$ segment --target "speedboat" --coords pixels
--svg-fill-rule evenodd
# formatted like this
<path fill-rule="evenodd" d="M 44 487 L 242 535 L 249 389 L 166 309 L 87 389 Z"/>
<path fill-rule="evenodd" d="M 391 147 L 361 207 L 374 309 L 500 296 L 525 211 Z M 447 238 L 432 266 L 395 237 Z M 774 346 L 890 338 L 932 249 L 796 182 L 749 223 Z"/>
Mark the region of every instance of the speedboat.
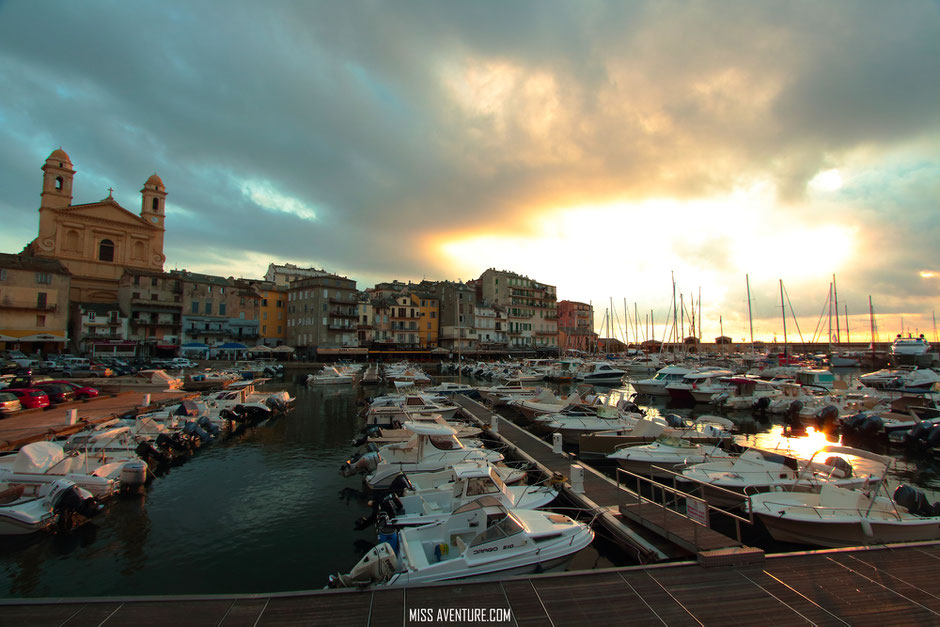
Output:
<path fill-rule="evenodd" d="M 525 574 L 563 570 L 576 553 L 589 545 L 595 536 L 589 526 L 564 515 L 536 510 L 506 509 L 496 498 L 485 496 L 459 508 L 446 518 L 427 525 L 402 529 L 382 537 L 388 539 L 368 552 L 348 574 L 339 574 L 330 578 L 330 587 L 401 586 L 456 580 L 474 580 L 502 578 Z"/>
<path fill-rule="evenodd" d="M 654 377 L 630 382 L 635 391 L 640 394 L 664 396 L 669 394 L 666 390 L 666 384 L 681 382 L 685 376 L 693 372 L 691 369 L 677 366 L 668 366 L 659 370 Z"/>
<path fill-rule="evenodd" d="M 905 389 L 920 390 L 928 390 L 940 381 L 940 376 L 933 370 L 929 368 L 920 369 L 908 366 L 902 366 L 897 368 L 880 370 L 860 376 L 859 381 L 865 386 L 880 390 L 901 390 Z"/>
<path fill-rule="evenodd" d="M 419 416 L 424 416 L 428 417 L 438 415 L 446 421 L 453 419 L 456 414 L 458 407 L 449 400 L 438 402 L 428 395 L 416 394 L 408 394 L 400 397 L 398 401 L 384 402 L 378 401 L 373 403 L 366 412 L 366 428 L 374 426 L 382 428 L 399 428 L 401 424 Z"/>
<path fill-rule="evenodd" d="M 712 402 L 715 406 L 733 410 L 765 409 L 775 399 L 783 395 L 778 385 L 755 377 L 739 376 L 730 378 L 726 380 L 732 387 L 732 391 L 718 394 L 712 397 Z"/>
<path fill-rule="evenodd" d="M 77 486 L 71 481 L 61 478 L 49 483 L 43 484 L 29 493 L 23 485 L 0 484 L 0 536 L 25 535 L 48 529 L 55 525 L 64 530 L 68 530 L 99 512 L 99 505 L 89 492 Z"/>
<path fill-rule="evenodd" d="M 599 405 L 594 407 L 580 406 L 575 406 L 559 413 L 538 416 L 534 421 L 535 427 L 541 431 L 551 433 L 561 433 L 563 442 L 570 444 L 576 444 L 580 436 L 588 433 L 633 427 L 643 418 L 643 414 L 622 412 L 616 407 L 608 405 Z"/>
<path fill-rule="evenodd" d="M 749 506 L 752 513 L 760 518 L 775 540 L 826 547 L 840 547 L 935 540 L 940 539 L 940 503 L 928 504 L 924 494 L 908 486 L 900 486 L 889 497 L 885 481 L 886 471 L 893 462 L 892 458 L 849 447 L 827 446 L 817 452 L 844 454 L 867 459 L 883 465 L 885 470 L 877 480 L 874 489 L 864 490 L 850 489 L 830 483 L 824 483 L 818 491 L 810 492 L 797 491 L 769 492 L 750 495 Z"/>
<path fill-rule="evenodd" d="M 415 422 L 410 420 L 402 425 L 413 433 L 413 437 L 406 442 L 386 445 L 373 452 L 346 461 L 341 468 L 341 473 L 347 477 L 356 474 L 367 474 L 366 485 L 373 490 L 387 489 L 396 476 L 402 473 L 436 472 L 463 461 L 486 461 L 495 463 L 503 460 L 503 455 L 495 451 L 468 447 L 456 437 L 456 430 L 449 426 L 429 421 Z"/>
<path fill-rule="evenodd" d="M 658 467 L 672 472 L 681 465 L 699 463 L 715 460 L 729 460 L 734 455 L 720 445 L 722 441 L 732 436 L 728 431 L 735 426 L 731 421 L 717 416 L 701 416 L 689 430 L 671 430 L 658 436 L 653 443 L 628 443 L 615 447 L 615 451 L 607 456 L 608 460 L 615 461 L 621 468 L 635 473 L 663 478 L 670 478 L 671 474 L 656 470 Z M 703 444 L 692 439 L 698 439 L 719 440 L 717 444 Z"/>
<path fill-rule="evenodd" d="M 711 395 L 720 390 L 710 390 L 710 394 L 697 398 L 694 393 L 704 386 L 712 386 L 723 377 L 733 376 L 733 372 L 729 370 L 720 370 L 713 368 L 707 368 L 689 372 L 680 380 L 667 383 L 665 389 L 672 401 L 678 403 L 701 402 L 707 402 L 711 400 Z M 724 385 L 720 391 L 725 391 Z"/>
<path fill-rule="evenodd" d="M 64 478 L 87 490 L 96 498 L 101 499 L 110 497 L 119 493 L 126 460 L 99 464 L 96 460 L 77 451 L 66 452 L 59 443 L 43 441 L 27 444 L 16 452 L 0 456 L 0 481 L 14 486 L 21 485 L 27 489 L 27 493 L 36 494 L 41 486 Z M 147 466 L 141 460 L 137 460 L 137 464 L 142 464 L 144 472 Z M 135 470 L 134 475 L 140 474 Z"/>
<path fill-rule="evenodd" d="M 719 506 L 734 507 L 742 504 L 748 494 L 796 487 L 800 489 L 817 490 L 826 483 L 848 488 L 864 487 L 869 485 L 871 478 L 853 476 L 852 466 L 841 457 L 828 458 L 822 463 L 814 461 L 810 462 L 781 454 L 750 449 L 733 459 L 693 464 L 681 469 L 682 478 L 698 483 L 717 487 L 723 490 L 705 490 L 707 500 Z"/>
<path fill-rule="evenodd" d="M 455 394 L 463 394 L 472 398 L 479 398 L 479 393 L 472 385 L 453 382 L 441 382 L 438 385 L 426 388 L 425 391 L 431 394 L 446 396 L 451 396 Z"/>
<path fill-rule="evenodd" d="M 937 351 L 933 350 L 923 334 L 915 338 L 910 333 L 906 339 L 899 334 L 892 344 L 889 350 L 889 359 L 892 365 L 897 366 L 906 365 L 925 368 L 929 367 L 939 360 Z"/>
<path fill-rule="evenodd" d="M 354 373 L 350 372 L 342 372 L 335 367 L 324 367 L 322 371 L 316 374 L 308 374 L 305 382 L 309 385 L 354 384 L 356 378 Z"/>
<path fill-rule="evenodd" d="M 626 373 L 625 371 L 615 368 L 608 363 L 604 362 L 589 362 L 584 364 L 575 377 L 577 381 L 589 384 L 608 384 L 615 385 L 620 383 Z"/>
<path fill-rule="evenodd" d="M 508 509 L 538 509 L 548 505 L 557 497 L 558 491 L 553 487 L 525 485 L 509 486 L 502 480 L 494 466 L 474 463 L 460 463 L 453 467 L 455 481 L 432 488 L 419 490 L 413 488 L 404 490 L 402 495 L 388 494 L 379 505 L 379 517 L 378 528 L 394 528 L 426 524 L 446 517 L 463 505 L 482 496 L 493 496 Z"/>
<path fill-rule="evenodd" d="M 478 388 L 480 394 L 484 401 L 489 402 L 493 407 L 507 405 L 514 400 L 522 400 L 536 398 L 541 392 L 541 388 L 537 387 L 526 387 L 517 379 L 509 380 L 503 385 Z"/>

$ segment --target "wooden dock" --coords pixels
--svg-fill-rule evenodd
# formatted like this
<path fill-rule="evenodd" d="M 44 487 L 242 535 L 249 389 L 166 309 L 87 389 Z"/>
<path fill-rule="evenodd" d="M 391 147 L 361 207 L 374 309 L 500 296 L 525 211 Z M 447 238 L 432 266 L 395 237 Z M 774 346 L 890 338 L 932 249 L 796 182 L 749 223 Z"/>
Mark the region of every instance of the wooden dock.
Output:
<path fill-rule="evenodd" d="M 598 515 L 598 521 L 616 541 L 638 552 L 641 562 L 648 563 L 664 560 L 686 553 L 695 554 L 704 563 L 727 564 L 763 559 L 763 552 L 713 530 L 695 523 L 675 512 L 652 504 L 637 503 L 630 493 L 619 487 L 614 480 L 583 462 L 563 454 L 555 453 L 549 444 L 500 416 L 497 434 L 489 429 L 488 434 L 510 445 L 549 476 L 556 473 L 570 477 L 573 463 L 584 469 L 583 492 L 578 492 L 568 485 L 564 491 L 567 497 L 581 507 Z M 459 394 L 454 401 L 483 425 L 489 425 L 494 414 L 482 405 Z M 628 520 L 659 535 L 674 547 L 653 544 L 630 526 Z"/>
<path fill-rule="evenodd" d="M 763 563 L 729 568 L 705 568 L 693 562 L 512 578 L 497 582 L 455 583 L 394 589 L 338 590 L 272 594 L 127 598 L 0 600 L 0 623 L 8 625 L 53 626 L 186 625 L 259 626 L 292 624 L 390 626 L 448 622 L 456 624 L 551 625 L 690 625 L 775 624 L 839 625 L 940 624 L 940 582 L 935 574 L 940 566 L 940 543 L 769 556 Z"/>
<path fill-rule="evenodd" d="M 52 437 L 63 437 L 109 420 L 133 410 L 143 410 L 142 406 L 147 392 L 123 392 L 119 394 L 100 397 L 81 402 L 75 402 L 57 405 L 45 410 L 30 410 L 16 413 L 0 421 L 0 451 L 13 450 L 31 442 L 46 440 Z M 181 391 L 149 392 L 151 410 L 168 403 L 177 403 L 184 399 L 194 397 L 195 393 Z M 77 421 L 74 425 L 69 421 L 69 409 L 77 409 Z"/>

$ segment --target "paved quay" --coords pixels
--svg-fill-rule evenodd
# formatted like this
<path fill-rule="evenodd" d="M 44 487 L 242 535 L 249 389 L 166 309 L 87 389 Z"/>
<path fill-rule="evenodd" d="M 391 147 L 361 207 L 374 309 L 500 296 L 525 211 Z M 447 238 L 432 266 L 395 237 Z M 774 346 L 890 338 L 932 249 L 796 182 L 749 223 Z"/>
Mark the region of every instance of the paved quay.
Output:
<path fill-rule="evenodd" d="M 83 402 L 75 402 L 57 405 L 45 410 L 30 410 L 19 412 L 0 421 L 0 451 L 10 451 L 31 442 L 45 440 L 59 436 L 66 436 L 96 424 L 108 421 L 127 412 L 143 408 L 145 397 L 149 394 L 152 408 L 194 396 L 192 392 L 178 391 L 156 392 L 149 393 L 129 391 L 117 394 L 100 397 Z M 70 421 L 69 409 L 77 409 L 77 420 L 73 425 Z"/>
<path fill-rule="evenodd" d="M 0 624 L 41 626 L 130 625 L 345 625 L 388 626 L 448 622 L 452 624 L 560 625 L 725 625 L 746 624 L 867 625 L 940 623 L 940 582 L 935 574 L 940 566 L 940 543 L 771 555 L 760 564 L 726 567 L 707 567 L 688 562 L 513 578 L 494 582 L 444 584 L 394 589 L 330 590 L 277 594 L 124 598 L 0 600 Z"/>

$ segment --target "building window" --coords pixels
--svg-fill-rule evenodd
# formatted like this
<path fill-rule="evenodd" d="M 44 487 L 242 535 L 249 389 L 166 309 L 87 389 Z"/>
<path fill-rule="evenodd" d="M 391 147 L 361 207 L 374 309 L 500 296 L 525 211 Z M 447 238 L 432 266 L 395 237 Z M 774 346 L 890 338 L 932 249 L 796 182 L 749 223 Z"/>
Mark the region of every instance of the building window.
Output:
<path fill-rule="evenodd" d="M 196 314 L 200 313 L 199 312 L 199 302 L 195 301 L 193 303 L 192 301 L 191 313 Z"/>
<path fill-rule="evenodd" d="M 62 177 L 58 176 L 55 180 L 55 189 L 58 190 L 62 190 L 63 188 L 64 182 Z"/>
<path fill-rule="evenodd" d="M 282 333 L 282 326 L 278 325 L 280 326 L 277 326 L 277 333 L 280 334 Z"/>
<path fill-rule="evenodd" d="M 35 280 L 37 284 L 52 284 L 52 273 L 47 273 L 37 272 L 35 275 Z"/>
<path fill-rule="evenodd" d="M 159 208 L 159 199 L 157 198 L 153 198 L 152 203 L 152 209 L 154 212 L 158 212 Z"/>
<path fill-rule="evenodd" d="M 6 281 L 7 277 L 7 273 L 6 269 L 0 269 L 0 280 Z"/>
<path fill-rule="evenodd" d="M 157 287 L 158 283 L 158 281 L 157 277 L 152 277 L 151 280 L 151 286 L 153 287 Z"/>
<path fill-rule="evenodd" d="M 267 318 L 267 312 L 265 311 L 266 312 L 262 312 L 262 320 L 266 320 Z"/>
<path fill-rule="evenodd" d="M 212 314 L 212 303 L 210 302 L 206 302 L 205 305 L 205 314 Z"/>
<path fill-rule="evenodd" d="M 47 294 L 44 292 L 38 292 L 37 295 L 37 309 L 45 309 L 47 302 Z"/>
<path fill-rule="evenodd" d="M 159 295 L 155 293 L 151 294 L 151 300 L 153 301 L 157 301 L 159 297 Z"/>
<path fill-rule="evenodd" d="M 108 239 L 103 239 L 99 245 L 98 260 L 102 261 L 111 262 L 114 260 L 114 243 Z"/>
<path fill-rule="evenodd" d="M 96 316 L 95 312 L 90 310 L 87 314 L 88 320 L 90 322 L 95 322 Z"/>
<path fill-rule="evenodd" d="M 226 303 L 220 303 L 219 310 L 219 314 L 221 315 L 225 315 L 226 313 Z"/>
<path fill-rule="evenodd" d="M 46 316 L 44 315 L 37 315 L 36 320 L 36 326 L 41 328 L 45 326 L 45 320 Z"/>

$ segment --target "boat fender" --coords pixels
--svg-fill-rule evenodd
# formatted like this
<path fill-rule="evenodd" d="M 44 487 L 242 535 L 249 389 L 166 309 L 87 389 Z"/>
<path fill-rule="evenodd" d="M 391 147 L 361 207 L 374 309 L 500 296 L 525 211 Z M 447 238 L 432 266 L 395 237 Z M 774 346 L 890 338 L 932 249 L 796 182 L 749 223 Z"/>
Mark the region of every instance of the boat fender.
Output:
<path fill-rule="evenodd" d="M 873 528 L 872 530 L 870 519 L 863 517 L 860 520 L 862 530 L 867 537 L 874 537 Z"/>

